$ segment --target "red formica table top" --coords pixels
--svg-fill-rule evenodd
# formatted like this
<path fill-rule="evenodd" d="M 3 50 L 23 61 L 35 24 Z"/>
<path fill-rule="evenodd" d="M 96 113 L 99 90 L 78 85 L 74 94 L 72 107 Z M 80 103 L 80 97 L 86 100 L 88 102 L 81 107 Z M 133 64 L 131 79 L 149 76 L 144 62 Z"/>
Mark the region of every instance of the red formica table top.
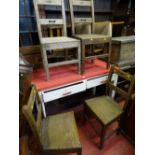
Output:
<path fill-rule="evenodd" d="M 92 78 L 98 76 L 103 75 L 109 72 L 108 68 L 107 70 L 106 67 L 106 63 L 103 61 L 97 59 L 93 62 L 95 63 L 87 62 L 85 62 L 85 73 L 81 75 L 79 73 L 78 75 L 77 66 L 75 65 L 70 65 L 55 67 L 49 69 L 50 75 L 50 80 L 48 81 L 47 82 L 46 77 L 44 69 L 42 68 L 35 70 L 32 75 L 32 80 L 33 82 L 36 86 L 39 92 L 40 91 L 50 89 L 62 86 L 63 85 L 80 81 L 86 79 Z"/>

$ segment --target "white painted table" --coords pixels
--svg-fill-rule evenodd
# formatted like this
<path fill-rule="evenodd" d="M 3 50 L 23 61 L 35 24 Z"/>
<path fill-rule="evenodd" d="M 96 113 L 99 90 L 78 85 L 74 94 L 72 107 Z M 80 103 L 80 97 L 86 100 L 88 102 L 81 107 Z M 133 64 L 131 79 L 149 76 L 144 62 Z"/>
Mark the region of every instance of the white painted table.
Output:
<path fill-rule="evenodd" d="M 42 104 L 43 108 L 44 117 L 46 117 L 45 104 L 48 102 L 58 99 L 68 96 L 78 93 L 86 91 L 88 89 L 94 88 L 93 89 L 95 94 L 95 91 L 96 87 L 100 85 L 105 84 L 108 77 L 108 74 L 103 74 L 105 75 L 102 75 L 86 79 L 72 83 L 67 83 L 69 84 L 64 85 L 54 88 L 43 90 L 39 91 L 40 96 L 42 100 Z M 116 85 L 117 83 L 117 79 L 118 79 L 117 75 L 114 74 L 113 76 L 113 80 Z M 114 93 L 113 91 L 113 95 L 114 97 Z"/>

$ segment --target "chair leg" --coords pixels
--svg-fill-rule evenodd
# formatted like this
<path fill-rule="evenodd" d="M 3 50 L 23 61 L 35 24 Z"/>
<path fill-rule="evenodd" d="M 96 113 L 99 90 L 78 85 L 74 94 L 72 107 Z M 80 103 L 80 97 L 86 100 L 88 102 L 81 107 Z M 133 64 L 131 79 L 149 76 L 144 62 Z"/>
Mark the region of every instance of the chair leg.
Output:
<path fill-rule="evenodd" d="M 83 124 L 85 124 L 87 119 L 87 112 L 86 107 L 86 103 L 84 103 L 83 118 Z"/>
<path fill-rule="evenodd" d="M 112 44 L 110 40 L 109 44 L 108 53 L 109 54 L 107 64 L 107 69 L 110 68 L 110 64 L 111 52 L 111 45 L 112 47 L 111 43 Z"/>
<path fill-rule="evenodd" d="M 94 45 L 90 45 L 90 51 L 92 57 L 94 54 Z M 94 63 L 94 59 L 91 59 L 91 63 Z"/>
<path fill-rule="evenodd" d="M 51 79 L 50 78 L 49 73 L 48 62 L 46 52 L 46 50 L 43 46 L 42 48 L 42 55 L 44 68 L 46 75 L 47 80 Z"/>
<path fill-rule="evenodd" d="M 103 148 L 103 144 L 104 132 L 104 127 L 102 127 L 101 132 L 100 138 L 100 142 L 99 149 L 102 149 Z"/>
<path fill-rule="evenodd" d="M 77 50 L 78 50 L 78 71 L 80 75 L 82 73 L 81 60 L 81 47 L 80 44 Z"/>
<path fill-rule="evenodd" d="M 116 133 L 117 135 L 120 134 L 122 127 L 123 129 L 124 116 L 123 115 L 119 118 L 118 122 L 119 126 L 117 132 Z"/>
<path fill-rule="evenodd" d="M 82 155 L 82 149 L 80 149 L 77 151 L 77 155 Z"/>
<path fill-rule="evenodd" d="M 118 134 L 119 136 L 121 129 L 119 126 L 116 132 L 117 136 Z"/>
<path fill-rule="evenodd" d="M 81 74 L 85 73 L 84 72 L 85 62 L 85 45 L 82 40 L 81 47 Z"/>

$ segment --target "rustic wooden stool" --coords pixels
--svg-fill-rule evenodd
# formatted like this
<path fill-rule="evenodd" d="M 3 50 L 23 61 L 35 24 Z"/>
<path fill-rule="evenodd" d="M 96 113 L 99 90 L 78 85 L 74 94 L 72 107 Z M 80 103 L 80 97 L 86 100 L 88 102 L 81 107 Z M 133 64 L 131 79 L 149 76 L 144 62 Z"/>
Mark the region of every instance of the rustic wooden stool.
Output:
<path fill-rule="evenodd" d="M 40 150 L 43 154 L 51 154 L 70 153 L 76 153 L 79 155 L 81 155 L 81 145 L 79 139 L 78 132 L 73 112 L 68 112 L 55 115 L 49 116 L 45 118 L 42 118 L 42 107 L 40 98 L 34 85 L 33 84 L 31 91 L 28 101 L 27 105 L 24 105 L 22 110 L 26 119 L 30 126 L 32 131 L 38 142 Z"/>
<path fill-rule="evenodd" d="M 114 130 L 106 136 L 104 136 L 104 131 L 107 127 L 108 126 L 115 121 L 119 121 L 120 123 L 120 118 L 125 110 L 126 107 L 129 101 L 134 84 L 134 76 L 130 75 L 131 74 L 126 73 L 119 69 L 115 67 L 112 67 L 109 74 L 107 83 L 106 90 L 107 95 L 105 96 L 95 97 L 91 99 L 86 100 L 85 107 L 85 115 L 88 120 L 88 112 L 101 124 L 102 128 L 100 133 L 96 133 L 100 135 L 100 146 L 98 147 L 102 148 L 103 146 L 103 141 L 113 134 L 115 131 L 119 131 L 120 129 L 120 127 Z M 121 89 L 121 88 L 117 86 L 112 83 L 112 76 L 113 74 L 117 74 L 120 77 L 129 82 L 129 86 L 128 90 Z M 125 99 L 125 103 L 122 109 L 118 104 L 111 96 L 113 92 L 114 91 L 120 95 Z"/>

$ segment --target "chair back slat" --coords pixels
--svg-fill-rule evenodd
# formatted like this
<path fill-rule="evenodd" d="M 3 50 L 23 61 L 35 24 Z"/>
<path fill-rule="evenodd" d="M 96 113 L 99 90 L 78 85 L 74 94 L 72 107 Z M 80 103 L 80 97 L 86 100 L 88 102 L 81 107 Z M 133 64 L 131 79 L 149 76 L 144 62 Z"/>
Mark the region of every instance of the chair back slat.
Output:
<path fill-rule="evenodd" d="M 75 33 L 77 34 L 81 34 L 79 35 L 84 34 L 91 34 L 91 23 L 79 23 L 81 24 L 77 24 L 76 27 Z"/>
<path fill-rule="evenodd" d="M 23 106 L 22 110 L 25 117 L 34 135 L 37 139 L 40 145 L 41 145 L 41 133 L 42 117 L 42 111 L 41 100 L 34 85 L 33 85 L 31 90 L 29 98 L 27 104 Z M 36 106 L 36 118 L 33 113 L 34 112 L 33 109 L 34 111 L 34 106 Z"/>
<path fill-rule="evenodd" d="M 110 37 L 112 37 L 112 23 L 109 21 L 104 21 L 106 22 L 101 22 L 95 23 L 95 34 L 102 34 L 106 35 Z"/>
<path fill-rule="evenodd" d="M 79 0 L 69 0 L 70 9 L 71 17 L 72 33 L 72 35 L 75 35 L 76 33 L 75 28 L 76 30 L 76 26 L 77 24 L 82 22 L 83 23 L 91 23 L 91 33 L 94 33 L 95 15 L 94 14 L 94 1 L 92 0 L 86 0 L 88 1 L 84 0 L 85 1 Z M 90 18 L 78 17 L 79 18 L 75 17 L 74 5 L 75 6 L 82 7 L 86 6 L 84 7 L 90 7 L 91 18 L 90 16 Z"/>
<path fill-rule="evenodd" d="M 125 72 L 117 68 L 114 68 L 113 72 L 117 74 L 119 76 L 129 81 L 132 81 L 133 80 L 133 76 L 128 73 Z"/>
<path fill-rule="evenodd" d="M 74 24 L 75 22 L 75 24 L 82 23 L 92 23 L 92 18 L 75 18 Z"/>
<path fill-rule="evenodd" d="M 72 2 L 74 6 L 91 6 L 91 1 L 89 0 L 88 1 L 84 0 L 73 0 Z"/>
<path fill-rule="evenodd" d="M 129 94 L 125 91 L 121 89 L 116 86 L 115 86 L 111 83 L 109 81 L 108 85 L 110 88 L 110 89 L 115 91 L 120 94 L 124 97 L 126 98 L 128 95 Z"/>
<path fill-rule="evenodd" d="M 52 27 L 54 25 L 62 25 L 63 24 L 63 20 L 61 19 L 39 19 L 39 21 L 38 22 L 42 25 L 51 25 L 52 23 Z"/>
<path fill-rule="evenodd" d="M 114 91 L 116 92 L 114 93 L 117 93 L 125 99 L 125 103 L 123 109 L 125 109 L 130 99 L 132 91 L 133 91 L 133 89 L 135 81 L 135 77 L 132 75 L 123 71 L 120 69 L 116 67 L 112 66 L 110 70 L 110 72 L 108 78 L 106 87 L 106 91 L 107 95 L 111 94 L 113 90 Z M 119 87 L 112 82 L 112 78 L 113 74 L 117 75 L 117 76 L 122 78 L 123 79 L 127 82 L 129 83 L 128 90 L 124 90 L 124 89 Z"/>
<path fill-rule="evenodd" d="M 54 25 L 54 27 L 56 26 L 60 27 L 60 25 L 63 29 L 63 33 L 64 31 L 63 35 L 66 36 L 67 36 L 67 35 L 66 18 L 64 4 L 64 0 L 33 0 L 34 4 L 35 12 L 36 13 L 37 25 L 39 36 L 40 41 L 42 39 L 40 38 L 47 37 L 51 37 L 48 34 L 50 33 L 45 33 L 45 31 L 50 30 Z M 50 17 L 50 18 L 46 16 L 45 9 L 47 5 L 47 7 L 50 6 L 48 7 L 56 6 L 61 7 L 60 12 L 61 10 L 61 15 L 60 19 L 59 17 L 53 17 L 55 18 Z"/>
<path fill-rule="evenodd" d="M 54 5 L 58 6 L 61 6 L 61 0 L 37 0 L 36 3 L 38 5 L 49 5 L 56 6 Z"/>

